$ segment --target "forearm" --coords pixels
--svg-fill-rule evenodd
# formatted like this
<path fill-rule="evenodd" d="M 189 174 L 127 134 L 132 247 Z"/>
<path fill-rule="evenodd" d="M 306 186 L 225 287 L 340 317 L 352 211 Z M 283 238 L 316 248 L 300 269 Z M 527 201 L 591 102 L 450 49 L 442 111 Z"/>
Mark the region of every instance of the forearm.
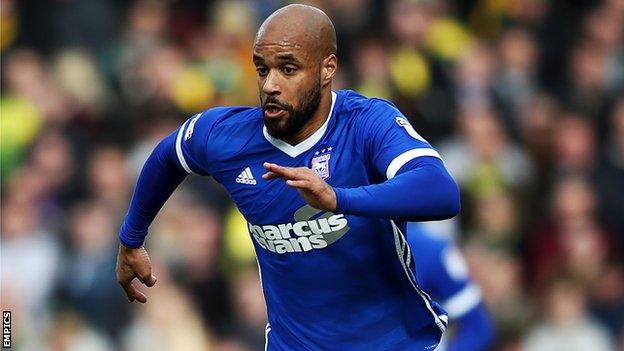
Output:
<path fill-rule="evenodd" d="M 162 141 L 154 150 L 144 165 L 137 182 L 127 214 L 119 233 L 121 243 L 128 247 L 135 248 L 141 246 L 148 232 L 148 228 L 161 208 L 173 192 L 188 174 L 177 167 L 175 161 L 175 139 L 170 136 Z"/>
<path fill-rule="evenodd" d="M 337 211 L 341 213 L 372 217 L 388 218 L 413 221 L 439 220 L 453 217 L 459 212 L 460 204 L 458 187 L 446 170 L 441 161 L 432 159 L 419 163 L 385 182 L 356 188 L 335 188 L 337 203 Z"/>

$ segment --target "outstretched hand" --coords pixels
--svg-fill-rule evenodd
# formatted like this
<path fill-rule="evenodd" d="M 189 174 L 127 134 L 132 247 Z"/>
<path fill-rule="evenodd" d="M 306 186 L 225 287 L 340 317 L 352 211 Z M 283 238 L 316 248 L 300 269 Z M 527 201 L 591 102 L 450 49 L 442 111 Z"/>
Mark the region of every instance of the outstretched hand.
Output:
<path fill-rule="evenodd" d="M 284 179 L 287 185 L 297 189 L 306 202 L 311 206 L 315 208 L 327 211 L 335 211 L 337 207 L 337 202 L 336 195 L 332 187 L 310 169 L 306 167 L 296 167 L 298 168 L 280 166 L 272 163 L 265 162 L 264 165 L 268 172 L 261 177 L 266 180 L 278 178 Z"/>
<path fill-rule="evenodd" d="M 120 244 L 117 259 L 116 274 L 117 280 L 124 290 L 130 302 L 137 301 L 144 304 L 147 300 L 147 297 L 133 286 L 132 282 L 135 277 L 147 287 L 152 287 L 156 282 L 156 278 L 151 273 L 151 262 L 146 249 L 142 246 L 139 248 L 129 248 Z"/>

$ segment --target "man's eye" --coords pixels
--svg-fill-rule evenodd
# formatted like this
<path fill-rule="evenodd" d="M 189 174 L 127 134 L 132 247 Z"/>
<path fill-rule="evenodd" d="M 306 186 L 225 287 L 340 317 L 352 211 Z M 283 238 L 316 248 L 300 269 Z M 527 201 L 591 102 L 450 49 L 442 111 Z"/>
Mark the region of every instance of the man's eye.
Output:
<path fill-rule="evenodd" d="M 267 75 L 268 73 L 268 69 L 264 67 L 257 67 L 256 70 L 258 74 L 258 75 L 263 76 Z"/>
<path fill-rule="evenodd" d="M 288 66 L 287 66 L 283 68 L 283 72 L 290 75 L 290 74 L 294 74 L 296 72 L 296 68 Z"/>

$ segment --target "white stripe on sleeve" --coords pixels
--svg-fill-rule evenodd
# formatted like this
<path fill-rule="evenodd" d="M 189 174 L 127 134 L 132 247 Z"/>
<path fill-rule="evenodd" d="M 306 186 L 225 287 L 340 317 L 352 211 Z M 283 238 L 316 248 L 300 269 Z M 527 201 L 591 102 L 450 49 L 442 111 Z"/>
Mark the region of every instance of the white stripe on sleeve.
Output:
<path fill-rule="evenodd" d="M 427 148 L 417 148 L 406 151 L 392 160 L 387 169 L 386 174 L 387 179 L 393 178 L 400 169 L 404 165 L 411 160 L 418 157 L 427 156 L 431 156 L 436 157 L 441 159 L 441 157 L 437 151 L 433 149 Z"/>
<path fill-rule="evenodd" d="M 176 154 L 180 163 L 186 172 L 190 174 L 190 173 L 194 173 L 190 168 L 187 163 L 184 157 L 182 150 L 181 143 L 185 128 L 187 126 L 188 122 L 189 121 L 186 121 L 179 130 L 178 134 L 177 135 L 175 148 L 176 150 Z"/>

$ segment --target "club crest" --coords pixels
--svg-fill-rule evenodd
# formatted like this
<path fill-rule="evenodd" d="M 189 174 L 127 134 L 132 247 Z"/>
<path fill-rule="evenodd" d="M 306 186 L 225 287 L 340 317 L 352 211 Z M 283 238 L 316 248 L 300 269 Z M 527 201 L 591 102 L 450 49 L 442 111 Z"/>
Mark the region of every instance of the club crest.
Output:
<path fill-rule="evenodd" d="M 311 164 L 311 169 L 320 177 L 324 180 L 330 178 L 330 164 L 329 159 L 330 161 L 332 147 L 329 147 L 316 152 L 315 151 L 315 155 L 312 159 Z"/>

